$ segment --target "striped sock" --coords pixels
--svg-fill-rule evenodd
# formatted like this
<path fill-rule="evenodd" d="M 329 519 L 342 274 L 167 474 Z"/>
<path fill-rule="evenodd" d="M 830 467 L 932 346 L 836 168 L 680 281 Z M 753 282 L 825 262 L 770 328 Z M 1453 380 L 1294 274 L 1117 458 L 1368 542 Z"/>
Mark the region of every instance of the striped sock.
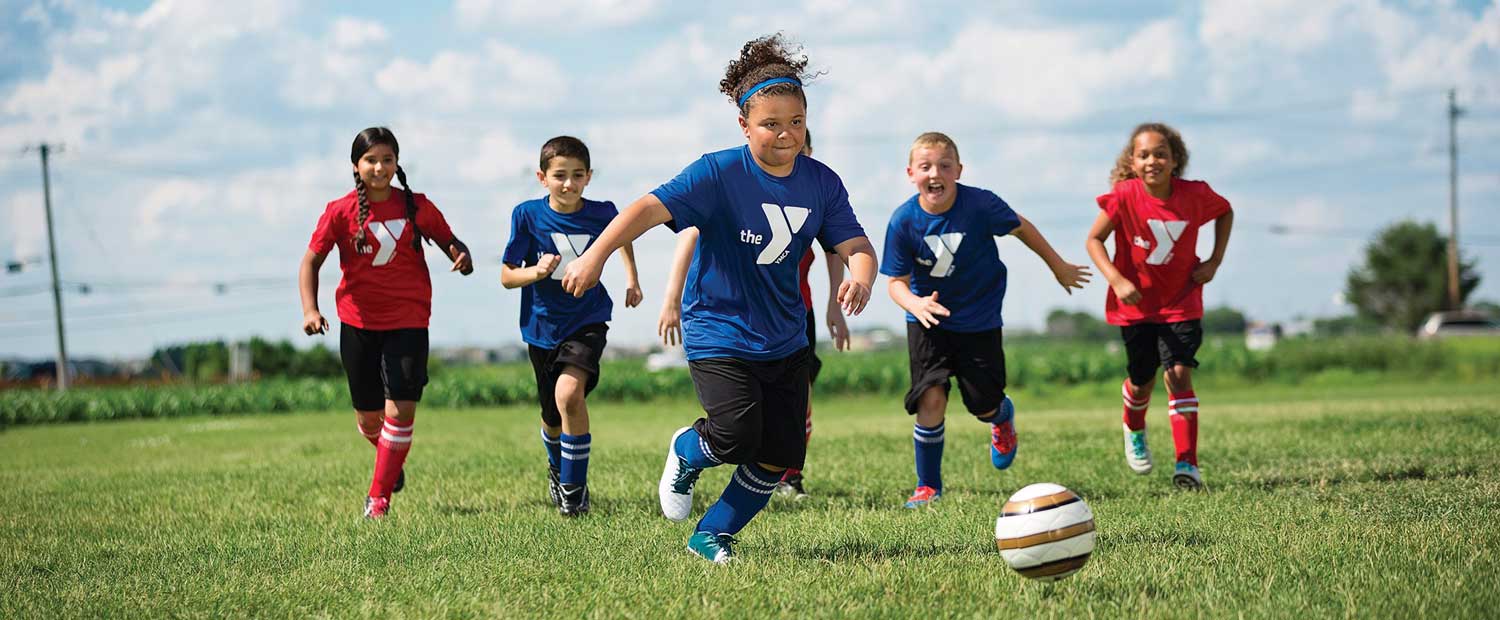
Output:
<path fill-rule="evenodd" d="M 930 487 L 938 491 L 942 491 L 941 468 L 941 463 L 944 444 L 944 434 L 945 424 L 941 423 L 933 428 L 925 427 L 918 424 L 914 425 L 914 441 L 915 463 L 917 478 L 917 485 Z"/>
<path fill-rule="evenodd" d="M 674 445 L 675 452 L 691 467 L 702 469 L 714 467 L 722 463 L 712 452 L 705 439 L 693 428 L 691 428 L 678 437 Z"/>
<path fill-rule="evenodd" d="M 547 434 L 545 429 L 541 429 L 539 433 L 547 454 L 549 465 L 552 471 L 557 472 L 561 470 L 561 452 L 560 439 L 556 437 L 552 437 Z"/>
<path fill-rule="evenodd" d="M 1149 393 L 1139 400 L 1133 398 L 1131 392 L 1132 383 L 1127 379 L 1122 385 L 1123 415 L 1123 421 L 1126 427 L 1133 431 L 1143 430 L 1146 426 L 1146 419 L 1150 397 Z"/>
<path fill-rule="evenodd" d="M 1197 441 L 1199 401 L 1193 391 L 1170 394 L 1169 410 L 1177 461 L 1197 465 Z"/>
<path fill-rule="evenodd" d="M 389 498 L 402 469 L 411 445 L 414 422 L 409 422 L 403 425 L 394 418 L 386 417 L 383 429 L 377 447 L 377 456 L 369 496 Z"/>
<path fill-rule="evenodd" d="M 736 534 L 759 512 L 766 506 L 781 474 L 767 470 L 754 463 L 739 465 L 720 497 L 708 510 L 696 527 L 695 532 L 707 532 L 715 534 Z"/>
<path fill-rule="evenodd" d="M 571 435 L 563 432 L 560 436 L 561 458 L 560 482 L 564 484 L 582 485 L 586 484 L 591 442 L 591 434 Z"/>
<path fill-rule="evenodd" d="M 362 426 L 357 419 L 356 425 L 359 432 L 372 446 L 378 447 L 378 441 L 380 437 L 380 430 L 378 429 L 372 432 L 366 431 L 363 425 Z"/>

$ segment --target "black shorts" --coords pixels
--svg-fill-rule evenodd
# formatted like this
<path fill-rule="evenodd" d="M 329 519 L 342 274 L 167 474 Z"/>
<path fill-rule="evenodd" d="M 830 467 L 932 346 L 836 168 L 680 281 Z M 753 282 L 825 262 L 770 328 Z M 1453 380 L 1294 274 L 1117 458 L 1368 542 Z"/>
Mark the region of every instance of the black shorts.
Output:
<path fill-rule="evenodd" d="M 950 389 L 949 377 L 956 377 L 964 405 L 971 414 L 979 415 L 996 410 L 1005 397 L 1006 375 L 1002 328 L 970 333 L 950 332 L 939 327 L 925 328 L 920 323 L 908 322 L 907 326 L 911 387 L 905 398 L 906 410 L 911 414 L 917 413 L 921 395 L 929 388 L 941 385 L 946 395 Z"/>
<path fill-rule="evenodd" d="M 1196 368 L 1199 364 L 1195 357 L 1196 352 L 1201 346 L 1203 335 L 1201 319 L 1172 323 L 1145 323 L 1121 327 L 1121 332 L 1127 355 L 1127 370 L 1132 384 L 1142 386 L 1153 381 L 1158 368 L 1170 368 L 1176 364 Z"/>
<path fill-rule="evenodd" d="M 707 415 L 692 425 L 707 441 L 715 457 L 726 463 L 741 464 L 755 462 L 786 468 L 802 468 L 806 451 L 805 434 L 809 387 L 810 351 L 805 348 L 783 359 L 771 361 L 755 361 L 723 357 L 689 361 L 690 371 L 699 400 Z"/>
<path fill-rule="evenodd" d="M 808 309 L 806 315 L 806 333 L 810 358 L 809 383 L 815 383 L 817 378 L 820 373 L 822 365 L 821 359 L 816 355 L 817 329 L 816 318 L 812 309 Z"/>
<path fill-rule="evenodd" d="M 550 427 L 561 426 L 561 415 L 556 403 L 555 390 L 557 381 L 567 366 L 576 366 L 588 374 L 585 392 L 585 397 L 597 386 L 600 374 L 600 359 L 606 344 L 607 325 L 603 323 L 594 323 L 582 327 L 562 340 L 556 349 L 546 349 L 528 344 L 528 353 L 536 377 L 542 421 Z"/>
<path fill-rule="evenodd" d="M 424 386 L 428 383 L 427 366 L 429 338 L 427 329 L 366 330 L 342 322 L 340 333 L 340 354 L 347 377 L 351 399 L 355 409 L 363 411 L 384 411 L 386 400 L 405 401 L 420 401 Z"/>

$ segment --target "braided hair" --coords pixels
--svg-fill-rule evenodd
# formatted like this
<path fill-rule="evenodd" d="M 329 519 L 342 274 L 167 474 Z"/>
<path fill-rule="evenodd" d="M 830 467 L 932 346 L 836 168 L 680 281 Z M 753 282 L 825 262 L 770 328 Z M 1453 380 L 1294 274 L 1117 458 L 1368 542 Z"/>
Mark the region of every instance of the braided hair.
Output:
<path fill-rule="evenodd" d="M 393 133 L 387 127 L 370 127 L 358 133 L 351 147 L 351 163 L 357 165 L 361 157 L 371 148 L 377 145 L 385 145 L 390 147 L 395 155 L 399 158 L 399 144 Z M 358 226 L 354 238 L 355 252 L 368 253 L 372 251 L 366 240 L 367 227 L 370 211 L 366 187 L 357 170 L 353 173 L 359 208 L 357 219 Z M 404 191 L 407 209 L 406 216 L 413 234 L 412 246 L 420 252 L 423 236 L 416 222 L 417 205 L 414 194 L 409 185 L 404 171 L 398 164 L 396 173 Z"/>
<path fill-rule="evenodd" d="M 730 62 L 720 83 L 720 92 L 727 96 L 738 105 L 739 99 L 754 86 L 767 80 L 778 78 L 792 78 L 804 83 L 820 74 L 807 71 L 808 58 L 800 53 L 801 47 L 787 42 L 780 32 L 751 40 L 743 46 L 738 58 Z M 765 87 L 739 106 L 741 115 L 748 117 L 750 106 L 759 96 L 795 95 L 806 105 L 806 97 L 800 84 L 780 83 Z"/>

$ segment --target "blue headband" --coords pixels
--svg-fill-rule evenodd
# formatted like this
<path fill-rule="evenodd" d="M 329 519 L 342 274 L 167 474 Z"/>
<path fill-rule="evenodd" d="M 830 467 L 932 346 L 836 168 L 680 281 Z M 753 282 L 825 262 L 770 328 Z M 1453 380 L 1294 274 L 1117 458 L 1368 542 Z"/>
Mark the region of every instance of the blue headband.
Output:
<path fill-rule="evenodd" d="M 753 86 L 744 93 L 738 100 L 739 107 L 743 108 L 748 100 L 755 94 L 761 90 L 767 87 L 778 84 L 793 84 L 800 87 L 802 85 L 800 81 L 794 78 L 788 77 L 781 77 L 765 80 Z"/>

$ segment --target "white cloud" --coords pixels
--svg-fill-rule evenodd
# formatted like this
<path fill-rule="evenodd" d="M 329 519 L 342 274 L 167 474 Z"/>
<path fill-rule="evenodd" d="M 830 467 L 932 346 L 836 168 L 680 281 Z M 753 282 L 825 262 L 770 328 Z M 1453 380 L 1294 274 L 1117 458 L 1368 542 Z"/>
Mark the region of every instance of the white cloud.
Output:
<path fill-rule="evenodd" d="M 425 63 L 402 58 L 392 61 L 374 80 L 382 93 L 445 111 L 495 112 L 492 106 L 538 107 L 566 96 L 568 85 L 558 64 L 547 56 L 527 52 L 496 41 L 489 41 L 478 54 L 444 50 Z"/>
<path fill-rule="evenodd" d="M 454 9 L 459 25 L 464 28 L 475 29 L 494 25 L 527 27 L 547 23 L 585 28 L 616 27 L 630 25 L 654 14 L 660 7 L 659 0 L 553 0 L 549 2 L 538 2 L 526 0 L 457 0 Z"/>
<path fill-rule="evenodd" d="M 44 197 L 41 191 L 24 190 L 11 193 L 5 208 L 9 215 L 6 227 L 7 244 L 10 248 L 8 259 L 26 259 L 43 256 L 46 252 L 46 237 Z"/>

